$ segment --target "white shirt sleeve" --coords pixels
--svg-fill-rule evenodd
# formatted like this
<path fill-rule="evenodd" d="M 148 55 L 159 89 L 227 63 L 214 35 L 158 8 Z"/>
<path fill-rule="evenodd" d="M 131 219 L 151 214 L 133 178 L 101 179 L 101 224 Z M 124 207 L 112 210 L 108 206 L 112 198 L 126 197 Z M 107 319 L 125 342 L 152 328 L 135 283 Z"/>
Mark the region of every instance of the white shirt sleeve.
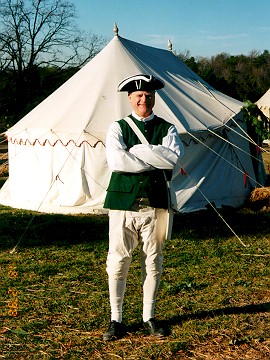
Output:
<path fill-rule="evenodd" d="M 142 160 L 137 158 L 135 155 L 129 152 L 123 140 L 121 128 L 117 122 L 113 122 L 109 127 L 106 140 L 106 152 L 107 162 L 109 167 L 112 171 L 119 172 L 127 172 L 138 173 L 150 170 L 153 170 L 153 167 Z"/>
<path fill-rule="evenodd" d="M 173 170 L 179 159 L 183 156 L 184 150 L 183 144 L 179 138 L 177 131 L 174 125 L 169 128 L 168 133 L 163 139 L 162 145 L 139 144 L 132 147 L 129 151 L 123 141 L 122 132 L 120 126 L 116 121 L 109 126 L 106 142 L 106 153 L 108 165 L 112 171 L 121 172 L 129 172 L 138 173 L 155 169 L 164 169 Z"/>
<path fill-rule="evenodd" d="M 175 166 L 183 155 L 184 153 L 184 148 L 182 143 L 178 135 L 176 128 L 173 125 L 169 128 L 167 136 L 162 139 L 162 145 L 139 144 L 132 147 L 129 152 L 135 155 L 138 159 L 142 159 L 148 164 L 158 169 L 164 169 L 173 170 Z"/>

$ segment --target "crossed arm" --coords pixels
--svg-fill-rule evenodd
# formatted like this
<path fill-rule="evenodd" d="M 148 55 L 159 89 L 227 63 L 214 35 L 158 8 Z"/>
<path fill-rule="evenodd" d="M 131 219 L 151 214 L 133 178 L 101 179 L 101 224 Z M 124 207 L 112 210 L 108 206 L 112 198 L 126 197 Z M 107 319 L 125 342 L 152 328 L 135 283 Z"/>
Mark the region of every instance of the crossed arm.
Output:
<path fill-rule="evenodd" d="M 138 173 L 155 169 L 172 170 L 183 155 L 184 151 L 183 145 L 179 137 L 176 129 L 174 125 L 170 127 L 167 134 L 163 139 L 161 145 L 140 144 L 136 145 L 129 149 L 128 149 L 123 140 L 121 128 L 117 122 L 115 122 L 110 125 L 107 136 L 106 143 L 106 153 L 108 165 L 112 171 L 119 172 L 127 172 Z"/>

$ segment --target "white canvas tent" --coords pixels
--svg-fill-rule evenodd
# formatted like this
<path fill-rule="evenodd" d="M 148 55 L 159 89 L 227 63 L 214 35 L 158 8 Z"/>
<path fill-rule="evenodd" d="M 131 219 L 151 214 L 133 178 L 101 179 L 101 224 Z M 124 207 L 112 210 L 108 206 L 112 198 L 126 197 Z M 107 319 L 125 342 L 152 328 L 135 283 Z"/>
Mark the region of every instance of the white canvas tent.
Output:
<path fill-rule="evenodd" d="M 258 107 L 266 117 L 270 120 L 270 90 L 269 88 L 266 92 L 256 103 Z M 266 145 L 270 146 L 270 140 L 269 138 L 265 140 L 263 140 L 263 144 L 268 144 Z M 268 124 L 268 131 L 270 131 L 269 126 Z"/>
<path fill-rule="evenodd" d="M 170 51 L 147 46 L 122 38 L 117 34 L 101 52 L 57 90 L 35 108 L 15 125 L 7 131 L 9 158 L 9 178 L 0 191 L 0 203 L 13 207 L 56 213 L 85 213 L 102 211 L 106 190 L 110 176 L 105 157 L 105 139 L 108 127 L 111 122 L 122 118 L 131 112 L 126 93 L 117 93 L 116 89 L 119 82 L 125 77 L 140 73 L 152 74 L 161 78 L 165 83 L 165 88 L 158 92 L 156 98 L 155 113 L 175 124 L 185 145 L 185 155 L 182 161 L 181 168 L 176 170 L 172 186 L 174 209 L 180 212 L 188 212 L 204 209 L 208 201 L 214 202 L 217 207 L 224 205 L 236 207 L 241 206 L 250 191 L 250 186 L 257 184 L 249 152 L 249 143 L 238 134 L 243 132 L 239 127 L 244 127 L 240 111 L 242 103 L 222 94 L 211 87 L 192 71 Z"/>
<path fill-rule="evenodd" d="M 258 107 L 269 120 L 270 118 L 270 90 L 269 88 L 266 92 L 256 103 Z"/>

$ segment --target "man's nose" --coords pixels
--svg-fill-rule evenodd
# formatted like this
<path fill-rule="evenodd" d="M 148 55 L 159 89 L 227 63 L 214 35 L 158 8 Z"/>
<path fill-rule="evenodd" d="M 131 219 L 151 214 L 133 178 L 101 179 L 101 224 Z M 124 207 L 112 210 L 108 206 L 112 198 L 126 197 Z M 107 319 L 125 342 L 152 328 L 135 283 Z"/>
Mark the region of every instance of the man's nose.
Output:
<path fill-rule="evenodd" d="M 142 96 L 141 100 L 146 103 L 147 102 L 150 100 L 149 96 L 145 95 L 142 95 Z"/>

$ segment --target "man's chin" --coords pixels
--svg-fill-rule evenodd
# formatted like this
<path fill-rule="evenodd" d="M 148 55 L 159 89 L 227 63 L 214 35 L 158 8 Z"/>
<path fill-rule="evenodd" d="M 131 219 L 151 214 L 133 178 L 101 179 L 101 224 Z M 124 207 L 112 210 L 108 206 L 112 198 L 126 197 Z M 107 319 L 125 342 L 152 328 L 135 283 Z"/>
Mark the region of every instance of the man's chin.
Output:
<path fill-rule="evenodd" d="M 151 115 L 152 111 L 140 111 L 138 115 L 141 117 L 145 118 Z"/>

